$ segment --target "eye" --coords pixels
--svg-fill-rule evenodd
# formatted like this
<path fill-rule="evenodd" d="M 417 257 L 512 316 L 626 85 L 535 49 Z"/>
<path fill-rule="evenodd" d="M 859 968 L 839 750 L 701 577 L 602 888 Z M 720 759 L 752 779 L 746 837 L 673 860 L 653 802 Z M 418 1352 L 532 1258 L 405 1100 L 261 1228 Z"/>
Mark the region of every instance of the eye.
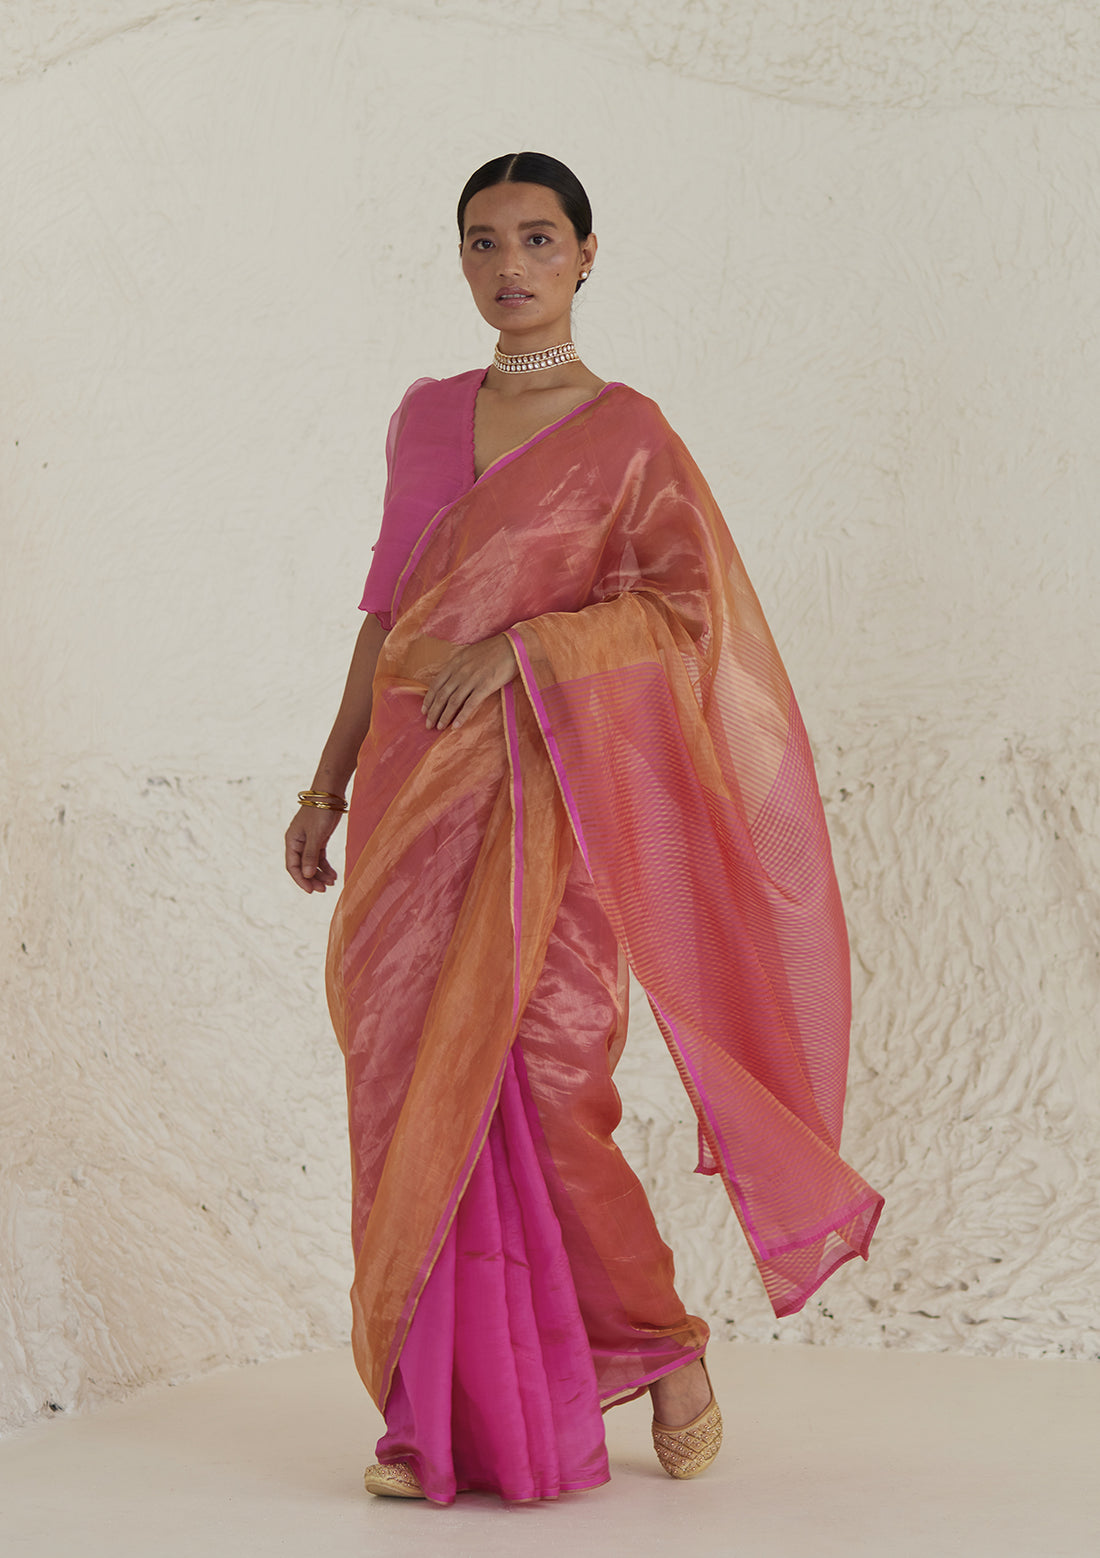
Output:
<path fill-rule="evenodd" d="M 538 246 L 542 246 L 552 241 L 549 235 L 541 233 L 535 233 L 530 236 L 530 242 Z"/>
<path fill-rule="evenodd" d="M 478 252 L 484 252 L 482 245 L 486 248 L 491 247 L 492 240 L 483 237 L 473 241 L 471 245 L 471 249 Z"/>

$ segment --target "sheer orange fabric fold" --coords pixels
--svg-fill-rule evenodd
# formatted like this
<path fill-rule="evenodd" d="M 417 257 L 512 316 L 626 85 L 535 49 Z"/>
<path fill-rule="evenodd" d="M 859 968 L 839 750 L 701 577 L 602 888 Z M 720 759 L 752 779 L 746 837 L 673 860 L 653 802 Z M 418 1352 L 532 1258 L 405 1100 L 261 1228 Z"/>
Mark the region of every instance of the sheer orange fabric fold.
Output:
<path fill-rule="evenodd" d="M 618 384 L 490 471 L 430 521 L 406 569 L 376 677 L 374 717 L 359 760 L 349 824 L 347 879 L 333 920 L 328 967 L 329 1008 L 348 1063 L 356 1269 L 352 1293 L 356 1360 L 375 1399 L 383 1402 L 413 1314 L 487 1134 L 509 1051 L 539 978 L 576 846 L 582 850 L 602 911 L 650 999 L 699 1120 L 702 1171 L 721 1174 L 777 1314 L 793 1312 L 842 1260 L 865 1254 L 882 1200 L 839 1156 L 849 1022 L 847 940 L 809 748 L 784 670 L 737 554 L 704 479 L 653 403 Z M 522 676 L 459 730 L 426 732 L 419 710 L 425 683 L 453 646 L 509 631 Z M 621 1295 L 632 1275 L 617 1270 L 608 1279 Z"/>

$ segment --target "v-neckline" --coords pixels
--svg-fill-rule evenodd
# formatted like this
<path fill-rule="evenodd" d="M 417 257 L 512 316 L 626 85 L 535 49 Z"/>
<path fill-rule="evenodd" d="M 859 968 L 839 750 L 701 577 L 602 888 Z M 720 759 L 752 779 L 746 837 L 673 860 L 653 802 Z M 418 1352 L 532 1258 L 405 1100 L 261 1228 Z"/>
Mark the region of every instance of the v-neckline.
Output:
<path fill-rule="evenodd" d="M 503 465 L 510 462 L 552 432 L 595 403 L 610 389 L 621 386 L 621 381 L 607 381 L 595 395 L 539 430 L 529 438 L 513 448 L 503 453 L 487 465 L 479 476 L 476 471 L 476 449 L 474 436 L 477 398 L 489 371 L 487 367 L 475 386 L 469 418 L 469 456 L 470 490 Z"/>

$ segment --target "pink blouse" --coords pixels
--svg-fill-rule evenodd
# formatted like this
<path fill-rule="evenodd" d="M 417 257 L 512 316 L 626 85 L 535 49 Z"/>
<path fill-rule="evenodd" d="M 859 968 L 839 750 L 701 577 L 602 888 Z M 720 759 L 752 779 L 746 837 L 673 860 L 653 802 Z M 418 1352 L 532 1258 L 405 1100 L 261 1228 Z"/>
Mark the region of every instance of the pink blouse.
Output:
<path fill-rule="evenodd" d="M 389 423 L 386 448 L 388 478 L 379 535 L 359 609 L 374 613 L 388 631 L 393 625 L 392 616 L 405 566 L 418 539 L 440 509 L 456 501 L 474 484 L 474 405 L 488 369 L 478 368 L 444 380 L 420 378 L 408 389 Z M 456 391 L 462 396 L 464 439 L 456 440 L 452 434 Z M 430 412 L 434 400 L 448 414 L 416 416 L 408 427 L 408 410 L 415 397 L 420 410 Z"/>

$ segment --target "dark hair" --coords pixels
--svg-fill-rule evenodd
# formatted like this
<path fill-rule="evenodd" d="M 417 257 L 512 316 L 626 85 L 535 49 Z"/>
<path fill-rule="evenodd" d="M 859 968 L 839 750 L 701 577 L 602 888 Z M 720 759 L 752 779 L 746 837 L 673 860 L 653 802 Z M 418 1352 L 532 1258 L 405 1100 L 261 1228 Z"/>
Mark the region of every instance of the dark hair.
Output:
<path fill-rule="evenodd" d="M 583 244 L 592 232 L 592 212 L 588 197 L 581 183 L 568 167 L 554 158 L 537 152 L 522 152 L 498 157 L 486 163 L 471 176 L 462 190 L 457 211 L 460 241 L 464 240 L 464 219 L 466 207 L 472 197 L 487 188 L 509 182 L 520 182 L 543 186 L 557 194 L 563 211 L 571 222 L 579 242 Z"/>

